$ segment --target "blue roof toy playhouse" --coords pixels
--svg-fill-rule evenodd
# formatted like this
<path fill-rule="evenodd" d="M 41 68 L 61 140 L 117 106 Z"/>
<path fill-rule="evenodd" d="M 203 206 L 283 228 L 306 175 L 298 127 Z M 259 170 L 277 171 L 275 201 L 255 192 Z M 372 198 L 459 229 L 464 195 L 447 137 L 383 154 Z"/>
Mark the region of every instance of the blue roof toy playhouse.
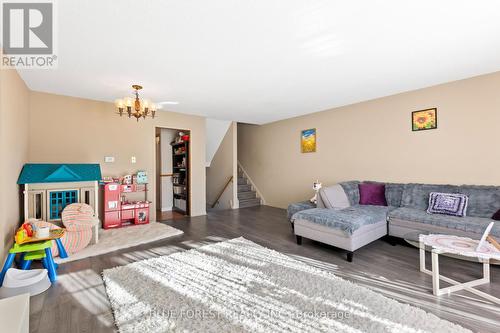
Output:
<path fill-rule="evenodd" d="M 98 200 L 99 190 L 98 185 L 101 178 L 100 164 L 38 164 L 30 163 L 24 165 L 18 180 L 18 184 L 24 185 L 24 215 L 26 220 L 31 219 L 43 220 L 57 223 L 61 221 L 61 213 L 66 206 L 72 203 L 85 203 L 91 206 L 95 213 L 96 218 L 98 218 Z"/>

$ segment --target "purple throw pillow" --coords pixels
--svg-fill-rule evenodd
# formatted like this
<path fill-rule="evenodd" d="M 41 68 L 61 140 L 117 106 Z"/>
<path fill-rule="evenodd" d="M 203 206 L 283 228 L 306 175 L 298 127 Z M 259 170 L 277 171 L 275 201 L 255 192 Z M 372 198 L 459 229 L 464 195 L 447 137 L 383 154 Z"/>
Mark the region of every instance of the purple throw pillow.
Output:
<path fill-rule="evenodd" d="M 492 217 L 493 221 L 494 220 L 500 221 L 500 208 Z"/>
<path fill-rule="evenodd" d="M 427 212 L 433 214 L 441 214 L 462 217 L 466 216 L 466 212 L 468 203 L 468 196 L 463 194 L 451 193 L 445 193 L 431 192 L 429 196 L 429 204 Z"/>
<path fill-rule="evenodd" d="M 387 203 L 385 195 L 385 184 L 369 183 L 362 183 L 358 185 L 360 197 L 359 204 L 362 205 L 368 205 L 387 206 Z"/>

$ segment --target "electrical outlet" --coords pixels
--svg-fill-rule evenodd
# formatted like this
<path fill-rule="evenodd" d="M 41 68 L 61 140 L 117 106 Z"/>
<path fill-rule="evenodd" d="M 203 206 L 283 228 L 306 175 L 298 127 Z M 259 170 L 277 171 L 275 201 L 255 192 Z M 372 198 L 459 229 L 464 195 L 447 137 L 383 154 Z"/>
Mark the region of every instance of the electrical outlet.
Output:
<path fill-rule="evenodd" d="M 132 164 L 136 163 L 136 158 L 137 157 L 133 156 L 131 158 L 131 163 L 134 163 Z"/>
<path fill-rule="evenodd" d="M 105 163 L 113 163 L 115 162 L 115 158 L 112 156 L 106 156 L 104 157 Z"/>

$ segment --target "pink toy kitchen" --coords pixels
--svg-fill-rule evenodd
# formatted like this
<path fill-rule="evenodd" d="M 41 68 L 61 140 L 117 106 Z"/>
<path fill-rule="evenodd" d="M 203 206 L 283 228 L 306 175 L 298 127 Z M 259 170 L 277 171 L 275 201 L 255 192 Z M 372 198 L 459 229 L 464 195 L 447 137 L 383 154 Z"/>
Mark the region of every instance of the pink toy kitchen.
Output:
<path fill-rule="evenodd" d="M 147 199 L 147 178 L 143 172 L 138 172 L 138 174 L 133 176 L 126 176 L 120 179 L 107 178 L 103 180 L 103 229 L 118 228 L 133 225 L 148 224 L 150 214 L 149 209 L 150 203 Z"/>

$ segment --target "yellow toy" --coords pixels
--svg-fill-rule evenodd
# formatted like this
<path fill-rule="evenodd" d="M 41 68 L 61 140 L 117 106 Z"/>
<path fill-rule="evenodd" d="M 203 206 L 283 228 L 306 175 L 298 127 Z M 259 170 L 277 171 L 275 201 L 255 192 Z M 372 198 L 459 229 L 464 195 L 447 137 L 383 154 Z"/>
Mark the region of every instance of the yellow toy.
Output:
<path fill-rule="evenodd" d="M 22 228 L 19 228 L 15 235 L 15 242 L 18 244 L 22 244 L 25 240 L 29 238 L 25 229 L 21 227 Z"/>
<path fill-rule="evenodd" d="M 45 237 L 36 237 L 37 233 L 37 229 L 36 225 L 29 222 L 26 222 L 19 228 L 15 235 L 15 243 L 21 245 L 21 244 L 51 240 L 59 240 L 63 236 L 65 232 L 64 228 L 50 230 L 49 234 Z"/>

